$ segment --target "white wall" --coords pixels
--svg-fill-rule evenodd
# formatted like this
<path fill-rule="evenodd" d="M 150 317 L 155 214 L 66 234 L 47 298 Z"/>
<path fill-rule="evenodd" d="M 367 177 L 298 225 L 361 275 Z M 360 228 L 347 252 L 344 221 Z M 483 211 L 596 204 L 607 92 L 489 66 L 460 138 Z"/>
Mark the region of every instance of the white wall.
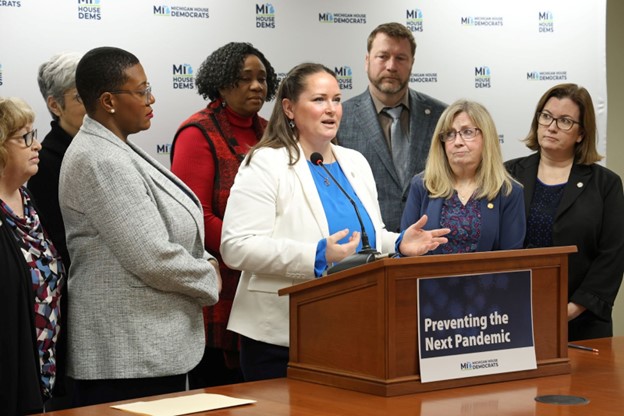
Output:
<path fill-rule="evenodd" d="M 497 123 L 505 158 L 527 154 L 528 150 L 518 141 L 526 134 L 538 98 L 549 87 L 559 82 L 570 81 L 587 86 L 597 106 L 602 150 L 606 144 L 605 0 L 564 0 L 511 2 L 494 0 L 386 0 L 382 2 L 366 2 L 359 0 L 272 0 L 271 4 L 247 0 L 175 0 L 165 3 L 143 0 L 0 0 L 1 78 L 0 95 L 20 95 L 33 105 L 38 115 L 36 125 L 42 133 L 48 130 L 49 117 L 35 81 L 38 65 L 56 52 L 71 50 L 84 52 L 96 46 L 111 45 L 127 49 L 139 57 L 153 86 L 156 101 L 151 129 L 131 138 L 168 166 L 169 160 L 166 150 L 180 122 L 205 105 L 193 88 L 192 74 L 211 51 L 230 41 L 249 41 L 262 50 L 280 74 L 285 74 L 292 66 L 303 61 L 317 61 L 339 71 L 344 80 L 344 99 L 364 91 L 367 83 L 364 67 L 367 34 L 381 22 L 396 21 L 413 26 L 418 45 L 412 87 L 448 102 L 461 98 L 478 100 L 488 107 Z M 490 88 L 476 88 L 477 77 Z M 263 108 L 262 115 L 269 116 L 271 103 Z M 190 89 L 175 88 L 175 84 L 189 85 Z M 179 17 L 180 13 L 193 14 L 197 17 Z M 349 23 L 339 22 L 344 17 Z"/>
<path fill-rule="evenodd" d="M 621 74 L 624 74 L 624 27 L 622 23 L 624 19 L 624 3 L 620 0 L 608 0 L 607 5 L 607 72 L 608 94 L 608 135 L 616 139 L 610 140 L 607 149 L 607 156 L 608 160 L 607 167 L 624 177 L 624 140 L 622 140 L 624 129 L 624 78 Z M 616 302 L 613 316 L 614 322 L 614 335 L 624 335 L 624 290 L 620 289 Z"/>

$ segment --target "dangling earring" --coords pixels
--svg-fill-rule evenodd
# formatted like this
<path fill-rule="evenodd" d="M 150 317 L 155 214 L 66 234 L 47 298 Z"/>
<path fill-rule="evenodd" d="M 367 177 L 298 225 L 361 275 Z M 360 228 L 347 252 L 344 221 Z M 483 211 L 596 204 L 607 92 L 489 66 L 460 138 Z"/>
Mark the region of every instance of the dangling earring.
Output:
<path fill-rule="evenodd" d="M 226 107 L 226 103 L 225 100 L 222 100 L 221 105 L 224 109 Z"/>
<path fill-rule="evenodd" d="M 295 126 L 294 120 L 289 120 L 288 123 L 289 127 L 294 130 Z"/>

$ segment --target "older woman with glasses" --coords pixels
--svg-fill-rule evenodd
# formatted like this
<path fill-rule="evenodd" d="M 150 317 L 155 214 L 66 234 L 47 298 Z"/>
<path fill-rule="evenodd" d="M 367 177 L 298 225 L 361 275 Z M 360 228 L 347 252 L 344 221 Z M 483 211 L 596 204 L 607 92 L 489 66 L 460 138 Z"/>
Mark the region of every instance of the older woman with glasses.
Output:
<path fill-rule="evenodd" d="M 578 252 L 570 255 L 568 271 L 568 340 L 577 340 L 612 336 L 612 308 L 621 283 L 624 270 L 624 197 L 622 182 L 617 174 L 596 163 L 602 159 L 596 148 L 597 135 L 594 108 L 590 94 L 586 89 L 575 84 L 568 83 L 554 86 L 544 93 L 538 102 L 529 133 L 523 142 L 536 153 L 529 156 L 508 161 L 506 165 L 511 174 L 524 185 L 525 207 L 527 219 L 526 247 L 539 247 L 577 245 Z"/>
<path fill-rule="evenodd" d="M 61 327 L 59 323 L 61 291 L 66 279 L 65 269 L 55 248 L 43 228 L 29 192 L 22 185 L 37 172 L 41 145 L 36 139 L 37 131 L 33 129 L 34 112 L 26 102 L 17 98 L 0 98 L 0 254 L 1 262 L 0 271 L 3 297 L 0 303 L 0 314 L 4 319 L 2 334 L 0 338 L 0 415 L 25 414 L 42 410 L 44 401 L 51 398 L 56 379 L 56 344 Z"/>
<path fill-rule="evenodd" d="M 65 223 L 69 253 L 72 261 L 68 285 L 70 330 L 68 336 L 68 375 L 74 379 L 75 405 L 86 405 L 185 390 L 186 373 L 198 364 L 204 351 L 204 339 L 202 307 L 217 303 L 220 284 L 217 261 L 203 249 L 204 232 L 201 203 L 186 185 L 131 141 L 128 136 L 149 129 L 154 114 L 152 108 L 155 101 L 143 67 L 134 55 L 120 48 L 102 47 L 87 52 L 79 62 L 76 71 L 76 86 L 88 113 L 67 151 L 61 169 L 59 188 L 60 205 Z"/>
<path fill-rule="evenodd" d="M 81 55 L 75 53 L 62 53 L 52 57 L 40 65 L 37 78 L 40 90 L 52 118 L 50 130 L 44 138 L 39 156 L 39 171 L 29 180 L 27 185 L 37 205 L 41 221 L 60 255 L 66 270 L 70 269 L 70 261 L 65 238 L 65 229 L 58 198 L 58 187 L 61 164 L 66 151 L 81 125 L 85 114 L 85 110 L 75 86 L 75 70 Z M 46 410 L 58 410 L 71 405 L 71 380 L 65 377 L 66 347 L 66 330 L 60 334 L 57 346 L 57 380 L 54 399 L 46 404 Z M 61 306 L 61 319 L 63 325 L 67 312 L 67 293 L 65 284 L 63 291 Z"/>
<path fill-rule="evenodd" d="M 513 180 L 504 168 L 498 136 L 495 125 L 488 111 L 479 103 L 463 100 L 459 100 L 449 106 L 442 114 L 437 124 L 424 171 L 412 179 L 408 198 L 400 227 L 404 230 L 425 214 L 430 218 L 425 228 L 449 228 L 448 243 L 437 248 L 432 254 L 457 253 L 515 249 L 522 248 L 525 234 L 525 220 L 523 196 L 521 186 Z"/>
<path fill-rule="evenodd" d="M 81 125 L 85 114 L 85 110 L 77 91 L 75 84 L 75 70 L 81 55 L 74 53 L 62 53 L 54 56 L 39 66 L 38 81 L 40 90 L 52 118 L 51 129 L 43 140 L 40 155 L 39 172 L 29 180 L 27 185 L 39 207 L 41 219 L 50 237 L 59 251 L 66 269 L 69 270 L 70 262 L 65 239 L 65 231 L 58 200 L 58 186 L 61 164 L 66 151 Z"/>

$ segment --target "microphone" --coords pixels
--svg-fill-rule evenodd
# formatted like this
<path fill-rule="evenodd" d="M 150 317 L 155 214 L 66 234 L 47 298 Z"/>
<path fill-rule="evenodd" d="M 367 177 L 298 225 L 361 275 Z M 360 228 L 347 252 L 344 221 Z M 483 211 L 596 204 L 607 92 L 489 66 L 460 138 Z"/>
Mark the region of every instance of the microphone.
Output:
<path fill-rule="evenodd" d="M 383 257 L 383 255 L 370 246 L 369 239 L 367 234 L 358 208 L 356 203 L 342 187 L 323 163 L 323 156 L 317 152 L 313 152 L 310 157 L 310 161 L 315 165 L 319 166 L 324 170 L 345 196 L 354 208 L 356 216 L 361 228 L 361 235 L 362 249 L 355 254 L 347 257 L 337 264 L 333 266 L 328 270 L 328 274 L 334 273 L 364 264 L 368 263 Z"/>

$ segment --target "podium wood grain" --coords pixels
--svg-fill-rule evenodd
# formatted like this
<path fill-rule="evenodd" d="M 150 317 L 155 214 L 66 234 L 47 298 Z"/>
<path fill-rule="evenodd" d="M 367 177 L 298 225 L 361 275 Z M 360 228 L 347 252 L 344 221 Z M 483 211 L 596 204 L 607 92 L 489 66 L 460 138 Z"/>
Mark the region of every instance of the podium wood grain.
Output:
<path fill-rule="evenodd" d="M 391 396 L 471 385 L 568 373 L 570 369 L 567 356 L 567 290 L 568 254 L 576 251 L 575 246 L 443 255 L 381 260 L 319 279 L 283 289 L 278 293 L 290 296 L 290 353 L 288 377 L 384 396 Z M 485 274 L 531 269 L 533 324 L 537 369 L 425 383 L 420 382 L 418 340 L 418 311 L 417 286 L 419 278 Z"/>

